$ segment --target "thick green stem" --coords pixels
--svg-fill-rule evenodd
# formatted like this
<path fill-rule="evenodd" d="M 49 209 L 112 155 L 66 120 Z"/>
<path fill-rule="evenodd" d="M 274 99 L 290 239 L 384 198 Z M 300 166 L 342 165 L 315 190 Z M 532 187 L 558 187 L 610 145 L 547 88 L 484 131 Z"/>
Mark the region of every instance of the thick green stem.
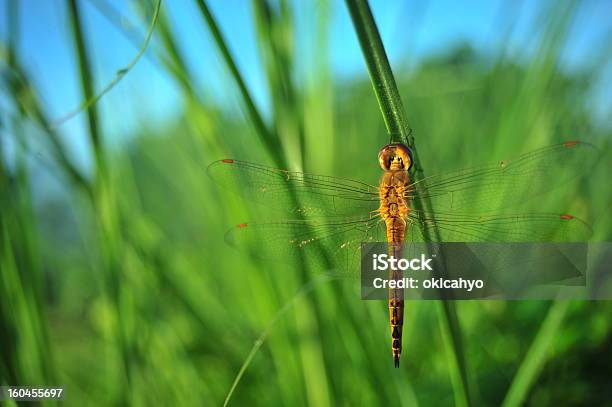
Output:
<path fill-rule="evenodd" d="M 423 179 L 425 175 L 419 160 L 416 148 L 412 139 L 400 95 L 379 33 L 367 0 L 346 0 L 347 5 L 364 55 L 374 90 L 388 131 L 392 142 L 401 142 L 411 147 L 413 152 L 414 166 L 417 170 L 414 174 L 415 180 Z M 442 301 L 439 308 L 441 332 L 449 349 L 449 371 L 455 395 L 455 401 L 457 405 L 470 405 L 470 400 L 469 384 L 466 361 L 462 346 L 461 333 L 454 304 L 447 301 Z M 416 210 L 426 210 L 432 214 L 430 200 L 421 198 L 414 198 L 413 203 Z M 431 237 L 429 231 L 423 228 L 422 233 L 427 241 L 440 241 L 439 233 L 435 228 Z"/>
<path fill-rule="evenodd" d="M 373 88 L 378 101 L 391 142 L 401 142 L 411 147 L 410 132 L 401 98 L 379 33 L 367 0 L 347 0 L 346 2 L 366 61 Z"/>

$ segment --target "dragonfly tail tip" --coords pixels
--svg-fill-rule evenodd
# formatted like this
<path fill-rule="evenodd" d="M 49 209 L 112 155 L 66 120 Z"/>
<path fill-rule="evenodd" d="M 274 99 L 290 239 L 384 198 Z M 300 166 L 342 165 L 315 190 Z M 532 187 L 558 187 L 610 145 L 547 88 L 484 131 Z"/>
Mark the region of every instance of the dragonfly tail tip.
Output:
<path fill-rule="evenodd" d="M 395 356 L 394 354 L 394 364 L 395 368 L 399 368 L 400 360 L 400 356 L 396 354 Z"/>

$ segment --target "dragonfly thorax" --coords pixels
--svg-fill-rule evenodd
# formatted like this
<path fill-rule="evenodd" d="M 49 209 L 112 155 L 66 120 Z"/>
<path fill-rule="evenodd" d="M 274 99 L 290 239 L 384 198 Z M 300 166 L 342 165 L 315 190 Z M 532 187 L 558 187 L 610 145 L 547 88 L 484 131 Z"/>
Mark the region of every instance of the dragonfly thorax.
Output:
<path fill-rule="evenodd" d="M 407 171 L 394 171 L 390 170 L 385 172 L 380 181 L 380 205 L 379 210 L 381 217 L 385 222 L 387 231 L 387 241 L 392 242 L 402 242 L 405 235 L 405 229 L 409 212 L 408 202 L 405 196 L 406 191 L 409 185 L 409 177 Z"/>

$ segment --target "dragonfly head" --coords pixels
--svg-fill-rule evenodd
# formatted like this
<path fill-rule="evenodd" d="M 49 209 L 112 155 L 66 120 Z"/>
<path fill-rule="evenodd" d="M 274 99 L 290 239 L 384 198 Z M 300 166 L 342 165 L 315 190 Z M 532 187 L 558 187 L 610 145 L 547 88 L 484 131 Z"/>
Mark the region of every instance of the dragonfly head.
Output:
<path fill-rule="evenodd" d="M 406 146 L 400 143 L 394 143 L 384 146 L 380 151 L 378 157 L 381 168 L 386 171 L 408 171 L 411 167 L 413 163 L 411 150 Z"/>

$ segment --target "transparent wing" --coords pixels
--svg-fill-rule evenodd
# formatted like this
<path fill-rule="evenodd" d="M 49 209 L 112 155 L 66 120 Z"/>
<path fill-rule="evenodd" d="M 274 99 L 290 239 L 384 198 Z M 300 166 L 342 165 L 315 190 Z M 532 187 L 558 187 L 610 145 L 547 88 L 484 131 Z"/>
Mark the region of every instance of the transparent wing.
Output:
<path fill-rule="evenodd" d="M 344 219 L 320 221 L 312 220 L 288 220 L 272 222 L 251 222 L 241 224 L 229 230 L 226 235 L 226 241 L 240 250 L 246 250 L 261 258 L 268 258 L 288 263 L 308 260 L 313 262 L 315 269 L 329 273 L 339 274 L 355 277 L 359 269 L 359 249 L 362 242 L 373 241 L 385 241 L 385 235 L 384 222 L 378 217 L 357 217 Z"/>
<path fill-rule="evenodd" d="M 597 150 L 592 144 L 576 141 L 572 141 L 539 149 L 510 160 L 487 166 L 461 170 L 441 175 L 435 175 L 414 183 L 407 193 L 410 198 L 420 197 L 429 199 L 435 212 L 484 212 L 518 204 L 530 198 L 544 193 L 587 171 L 597 159 Z"/>
<path fill-rule="evenodd" d="M 591 228 L 583 221 L 570 215 L 546 214 L 468 216 L 451 213 L 435 213 L 435 223 L 432 214 L 415 211 L 409 215 L 411 222 L 408 228 L 406 238 L 407 248 L 411 247 L 409 242 L 475 242 L 508 243 L 565 242 L 583 242 L 588 240 L 592 233 Z M 491 273 L 487 286 L 488 296 L 501 292 L 511 293 L 514 287 L 522 290 L 537 284 L 559 283 L 563 281 L 580 281 L 584 276 L 581 257 L 575 258 L 576 252 L 569 256 L 558 247 L 548 246 L 533 246 L 531 250 L 522 250 L 520 259 L 516 257 L 517 250 L 511 250 L 507 244 L 503 248 L 494 245 L 480 246 L 477 252 L 479 264 Z M 457 248 L 450 249 L 455 255 L 450 258 L 444 273 L 464 278 L 474 271 L 466 267 L 457 255 Z M 474 254 L 469 249 L 465 252 L 468 257 Z"/>
<path fill-rule="evenodd" d="M 360 247 L 362 242 L 386 242 L 385 226 L 380 216 L 371 218 L 365 217 L 317 220 L 288 220 L 272 222 L 252 222 L 240 224 L 227 232 L 226 239 L 230 244 L 241 250 L 251 252 L 255 257 L 266 258 L 291 264 L 296 262 L 311 261 L 315 270 L 354 278 L 358 276 L 360 256 Z M 570 215 L 540 214 L 470 216 L 451 213 L 436 213 L 435 218 L 430 213 L 412 210 L 409 215 L 409 223 L 406 235 L 406 243 L 427 241 L 440 242 L 550 242 L 559 241 L 576 242 L 588 240 L 592 231 L 585 222 Z"/>
<path fill-rule="evenodd" d="M 218 185 L 238 191 L 246 198 L 291 213 L 300 214 L 306 216 L 335 216 L 339 215 L 348 216 L 365 215 L 378 208 L 378 188 L 355 180 L 281 170 L 257 164 L 236 160 L 226 159 L 212 163 L 208 168 L 208 174 Z"/>
<path fill-rule="evenodd" d="M 572 215 L 546 214 L 490 215 L 475 216 L 452 213 L 436 212 L 435 215 L 428 212 L 413 210 L 409 215 L 411 223 L 408 232 L 407 239 L 412 241 L 477 242 L 576 242 L 587 241 L 593 232 L 588 224 Z"/>

